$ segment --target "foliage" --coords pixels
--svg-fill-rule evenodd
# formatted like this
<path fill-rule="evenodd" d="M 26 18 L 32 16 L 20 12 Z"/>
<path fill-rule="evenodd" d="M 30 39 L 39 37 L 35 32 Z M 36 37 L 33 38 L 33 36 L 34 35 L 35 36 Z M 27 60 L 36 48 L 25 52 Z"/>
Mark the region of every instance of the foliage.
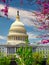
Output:
<path fill-rule="evenodd" d="M 0 57 L 0 65 L 9 65 L 10 61 L 8 57 Z"/>
<path fill-rule="evenodd" d="M 46 61 L 47 65 L 49 65 L 49 56 Z"/>
<path fill-rule="evenodd" d="M 25 40 L 26 45 L 27 44 L 29 44 L 29 41 L 27 37 Z"/>
<path fill-rule="evenodd" d="M 40 56 L 42 55 L 37 52 L 34 52 L 33 55 L 33 64 L 36 65 L 41 65 L 43 60 L 42 56 Z"/>
<path fill-rule="evenodd" d="M 42 65 L 43 58 L 42 58 L 41 54 L 37 53 L 39 52 L 34 52 L 32 51 L 32 47 L 27 46 L 25 47 L 21 47 L 17 49 L 17 54 L 19 57 L 20 58 L 16 58 L 16 55 L 12 55 L 4 56 L 5 55 L 1 56 L 0 57 L 0 65 L 9 65 L 12 58 L 15 58 L 15 60 L 18 64 L 19 65 Z M 49 58 L 48 56 L 47 63 L 49 65 Z"/>
<path fill-rule="evenodd" d="M 19 59 L 19 58 L 16 58 L 15 62 L 16 61 L 18 65 L 23 65 L 22 60 Z"/>
<path fill-rule="evenodd" d="M 17 51 L 17 52 L 21 59 L 22 63 L 24 63 L 26 65 L 32 65 L 33 60 L 32 53 L 32 47 L 25 46 L 27 47 L 20 47 Z"/>

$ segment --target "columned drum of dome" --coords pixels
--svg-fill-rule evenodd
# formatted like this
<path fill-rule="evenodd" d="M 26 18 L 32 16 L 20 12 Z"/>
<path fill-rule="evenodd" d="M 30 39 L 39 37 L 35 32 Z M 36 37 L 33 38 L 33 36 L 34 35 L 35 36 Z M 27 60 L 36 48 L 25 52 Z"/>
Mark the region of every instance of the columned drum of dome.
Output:
<path fill-rule="evenodd" d="M 23 43 L 25 43 L 26 38 L 28 38 L 28 36 L 26 32 L 26 30 L 23 23 L 20 21 L 19 11 L 17 11 L 16 21 L 12 24 L 9 31 L 7 43 L 10 45 L 15 45 Z"/>

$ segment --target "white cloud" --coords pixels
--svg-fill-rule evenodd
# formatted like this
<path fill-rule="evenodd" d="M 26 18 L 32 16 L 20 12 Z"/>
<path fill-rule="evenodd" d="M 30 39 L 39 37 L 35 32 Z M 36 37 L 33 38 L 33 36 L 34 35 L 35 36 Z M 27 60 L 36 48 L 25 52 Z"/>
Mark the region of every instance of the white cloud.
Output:
<path fill-rule="evenodd" d="M 38 36 L 34 34 L 31 32 L 26 33 L 28 34 L 30 40 L 31 39 L 38 39 L 36 37 Z"/>
<path fill-rule="evenodd" d="M 20 11 L 20 18 L 23 23 L 28 26 L 30 26 L 35 25 L 33 20 L 37 19 L 34 17 L 36 16 L 33 16 L 34 13 L 28 11 L 15 8 L 11 7 L 9 7 L 9 11 L 8 12 L 9 18 L 14 19 L 15 21 L 17 9 L 18 10 Z M 4 8 L 4 5 L 0 4 L 0 9 Z"/>
<path fill-rule="evenodd" d="M 37 38 L 37 34 L 33 34 L 32 32 L 27 32 L 28 36 L 28 38 L 31 44 L 37 44 L 42 41 L 41 40 L 40 38 Z"/>
<path fill-rule="evenodd" d="M 0 35 L 0 40 L 6 40 L 7 39 L 6 36 L 4 36 Z"/>

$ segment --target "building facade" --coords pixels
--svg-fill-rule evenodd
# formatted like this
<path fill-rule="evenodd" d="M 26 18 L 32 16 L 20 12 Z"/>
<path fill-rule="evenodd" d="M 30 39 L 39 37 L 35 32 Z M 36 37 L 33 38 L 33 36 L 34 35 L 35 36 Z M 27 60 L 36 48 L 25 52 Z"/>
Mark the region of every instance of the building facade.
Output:
<path fill-rule="evenodd" d="M 48 58 L 49 56 L 49 45 L 45 44 L 41 44 L 39 45 L 31 45 L 34 53 L 35 52 L 36 52 L 40 55 L 41 53 L 41 57 L 46 58 Z"/>
<path fill-rule="evenodd" d="M 2 44 L 2 46 L 0 43 L 0 53 L 1 57 L 2 55 L 6 56 L 7 55 L 7 51 L 6 44 Z"/>
<path fill-rule="evenodd" d="M 39 45 L 41 46 L 37 46 L 36 51 L 37 52 L 42 55 L 42 57 L 46 58 L 49 57 L 49 46 L 45 45 L 47 46 L 43 45 Z"/>

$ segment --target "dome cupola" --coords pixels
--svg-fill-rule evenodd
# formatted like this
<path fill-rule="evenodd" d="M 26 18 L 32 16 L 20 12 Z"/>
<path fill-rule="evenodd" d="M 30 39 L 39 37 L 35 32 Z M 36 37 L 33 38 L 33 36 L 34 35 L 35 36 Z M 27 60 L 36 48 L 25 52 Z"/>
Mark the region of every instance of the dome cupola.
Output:
<path fill-rule="evenodd" d="M 23 43 L 25 43 L 25 39 L 29 37 L 28 36 L 26 32 L 26 30 L 23 23 L 20 21 L 19 11 L 17 11 L 16 21 L 13 23 L 12 24 L 10 28 L 8 36 L 8 41 L 7 39 L 8 44 L 12 44 L 13 45 Z"/>

